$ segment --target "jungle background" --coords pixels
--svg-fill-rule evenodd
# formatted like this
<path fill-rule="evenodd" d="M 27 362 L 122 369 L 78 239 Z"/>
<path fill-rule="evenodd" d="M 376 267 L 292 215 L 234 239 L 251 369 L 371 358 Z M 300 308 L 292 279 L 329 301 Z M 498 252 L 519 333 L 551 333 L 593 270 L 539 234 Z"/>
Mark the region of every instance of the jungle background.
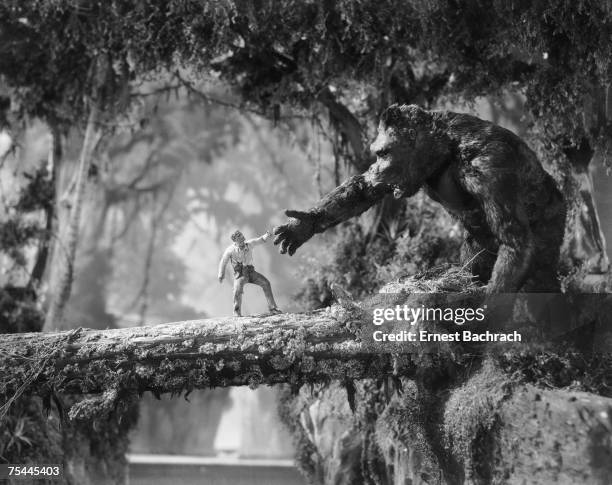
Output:
<path fill-rule="evenodd" d="M 364 170 L 372 160 L 367 148 L 382 110 L 393 102 L 472 113 L 510 129 L 527 141 L 563 191 L 569 210 L 561 273 L 567 287 L 603 291 L 609 279 L 605 239 L 612 240 L 612 180 L 608 175 L 612 133 L 612 8 L 607 2 L 471 2 L 465 5 L 440 1 L 331 2 L 123 1 L 58 0 L 50 2 L 6 1 L 0 5 L 0 265 L 0 328 L 3 333 L 134 326 L 231 314 L 231 286 L 216 280 L 217 263 L 235 228 L 255 237 L 283 221 L 284 208 L 307 208 L 350 175 Z M 71 461 L 75 483 L 95 482 L 95 475 L 122 484 L 126 452 L 199 455 L 232 454 L 252 458 L 293 458 L 310 483 L 401 483 L 400 475 L 425 483 L 437 481 L 427 452 L 386 450 L 369 453 L 373 418 L 393 411 L 399 398 L 378 382 L 362 382 L 357 390 L 363 404 L 353 415 L 342 387 L 328 382 L 303 390 L 238 388 L 194 392 L 187 398 L 149 395 L 118 410 L 110 422 L 61 424 L 60 409 L 27 399 L 2 412 L 0 459 L 7 463 L 35 462 L 42 456 Z M 301 312 L 332 304 L 332 281 L 361 299 L 389 282 L 449 263 L 458 264 L 463 228 L 421 193 L 410 200 L 390 200 L 306 244 L 292 259 L 279 255 L 271 243 L 255 250 L 256 265 L 271 281 L 281 309 Z M 570 387 L 610 397 L 609 369 L 600 363 L 574 369 L 575 359 L 536 355 L 525 368 L 553 388 Z M 246 288 L 244 313 L 263 312 L 266 303 L 257 287 Z"/>

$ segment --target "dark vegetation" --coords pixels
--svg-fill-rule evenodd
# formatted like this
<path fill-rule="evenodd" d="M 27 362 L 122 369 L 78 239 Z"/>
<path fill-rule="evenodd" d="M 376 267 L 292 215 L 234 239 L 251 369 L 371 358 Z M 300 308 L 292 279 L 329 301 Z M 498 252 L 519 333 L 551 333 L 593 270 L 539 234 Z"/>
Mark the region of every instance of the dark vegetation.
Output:
<path fill-rule="evenodd" d="M 17 273 L 26 273 L 28 269 L 28 262 L 25 252 L 26 248 L 34 243 L 40 245 L 40 258 L 47 258 L 47 248 L 52 236 L 49 228 L 40 226 L 34 215 L 39 211 L 51 211 L 53 206 L 53 190 L 44 166 L 29 177 L 26 185 L 13 205 L 7 208 L 7 216 L 0 223 L 0 249 L 10 258 L 12 265 L 11 271 Z M 6 333 L 41 331 L 44 320 L 44 315 L 37 301 L 36 286 L 36 267 L 34 267 L 26 285 L 20 286 L 9 284 L 0 289 L 0 333 Z"/>

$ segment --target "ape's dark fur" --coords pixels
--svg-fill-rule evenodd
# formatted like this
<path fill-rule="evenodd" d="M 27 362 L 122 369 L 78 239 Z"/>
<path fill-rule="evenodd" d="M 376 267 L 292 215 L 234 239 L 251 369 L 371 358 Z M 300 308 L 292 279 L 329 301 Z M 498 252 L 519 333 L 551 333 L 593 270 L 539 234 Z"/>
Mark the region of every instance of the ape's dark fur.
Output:
<path fill-rule="evenodd" d="M 366 210 L 392 190 L 397 197 L 412 195 L 422 188 L 463 223 L 469 235 L 466 245 L 468 259 L 474 272 L 484 280 L 489 280 L 488 292 L 515 292 L 522 288 L 531 291 L 554 291 L 558 289 L 556 273 L 565 220 L 565 207 L 562 196 L 551 177 L 545 172 L 534 154 L 521 139 L 507 130 L 472 116 L 448 112 L 429 112 L 414 106 L 393 105 L 382 114 L 378 136 L 370 148 L 377 156 L 377 160 L 365 173 L 351 178 L 322 199 L 317 206 L 306 212 L 288 211 L 287 215 L 294 218 L 286 224 L 275 229 L 276 244 L 282 243 L 281 252 L 293 254 L 298 247 L 313 235 Z"/>

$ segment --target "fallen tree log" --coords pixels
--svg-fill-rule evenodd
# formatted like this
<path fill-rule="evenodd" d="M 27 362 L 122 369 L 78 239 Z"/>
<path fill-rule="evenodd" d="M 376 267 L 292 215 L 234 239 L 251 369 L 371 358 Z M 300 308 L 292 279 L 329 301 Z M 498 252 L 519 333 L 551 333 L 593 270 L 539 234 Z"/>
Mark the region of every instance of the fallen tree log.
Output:
<path fill-rule="evenodd" d="M 466 355 L 479 358 L 487 347 L 445 342 L 374 342 L 370 330 L 380 329 L 373 324 L 371 309 L 392 309 L 401 303 L 415 308 L 436 306 L 462 309 L 482 302 L 482 288 L 472 283 L 472 276 L 460 269 L 450 268 L 435 274 L 415 277 L 358 305 L 337 289 L 338 305 L 316 312 L 252 317 L 230 317 L 182 322 L 151 326 L 103 330 L 80 329 L 69 332 L 29 333 L 0 335 L 0 418 L 15 398 L 26 393 L 45 396 L 61 393 L 81 395 L 107 393 L 109 402 L 126 395 L 150 391 L 157 395 L 164 393 L 180 394 L 212 387 L 287 383 L 297 387 L 308 382 L 348 381 L 389 376 L 414 377 L 417 372 L 427 373 L 419 359 L 425 352 L 450 361 L 440 366 L 454 365 Z M 412 328 L 429 332 L 456 332 L 459 328 L 452 322 L 420 322 Z M 388 331 L 406 333 L 406 320 L 389 321 Z M 605 306 L 599 298 L 596 305 L 582 305 L 577 313 L 596 308 L 612 309 L 612 299 Z M 478 324 L 465 322 L 460 328 L 466 330 Z"/>
<path fill-rule="evenodd" d="M 150 391 L 157 395 L 164 393 L 180 394 L 211 387 L 288 383 L 298 386 L 306 382 L 354 379 L 381 376 L 394 371 L 410 375 L 415 367 L 407 360 L 400 368 L 390 355 L 365 350 L 343 323 L 329 310 L 309 313 L 240 318 L 222 318 L 172 323 L 153 326 L 103 330 L 80 329 L 69 332 L 35 333 L 4 335 L 0 339 L 0 396 L 6 405 L 13 396 L 24 394 L 105 394 L 115 400 L 122 395 Z"/>

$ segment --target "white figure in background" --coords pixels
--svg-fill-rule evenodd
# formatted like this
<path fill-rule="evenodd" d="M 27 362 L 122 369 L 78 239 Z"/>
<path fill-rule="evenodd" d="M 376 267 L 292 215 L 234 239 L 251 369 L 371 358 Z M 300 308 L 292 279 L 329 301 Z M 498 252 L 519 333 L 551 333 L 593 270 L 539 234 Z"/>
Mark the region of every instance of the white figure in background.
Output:
<path fill-rule="evenodd" d="M 263 244 L 267 241 L 270 236 L 270 231 L 257 238 L 246 240 L 241 231 L 237 230 L 230 236 L 233 243 L 225 251 L 220 262 L 218 275 L 219 283 L 223 282 L 227 263 L 230 261 L 234 271 L 233 302 L 234 306 L 233 310 L 235 316 L 241 316 L 241 308 L 244 286 L 248 283 L 256 284 L 262 288 L 266 297 L 270 313 L 281 313 L 276 304 L 273 295 L 270 283 L 267 278 L 255 270 L 253 264 L 252 247 Z"/>

